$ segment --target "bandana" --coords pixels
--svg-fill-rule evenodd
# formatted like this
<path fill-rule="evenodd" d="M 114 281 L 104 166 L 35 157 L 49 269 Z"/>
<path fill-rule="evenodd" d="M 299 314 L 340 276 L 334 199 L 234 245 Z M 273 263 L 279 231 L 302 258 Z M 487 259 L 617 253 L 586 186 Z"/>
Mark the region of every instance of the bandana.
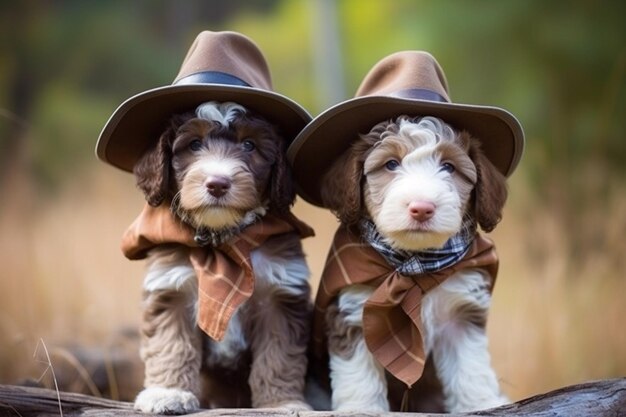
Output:
<path fill-rule="evenodd" d="M 426 359 L 423 337 L 424 329 L 421 317 L 421 303 L 425 294 L 436 287 L 454 273 L 466 268 L 482 268 L 490 279 L 490 291 L 494 284 L 498 266 L 498 259 L 493 243 L 488 239 L 475 232 L 472 239 L 459 238 L 460 242 L 467 241 L 468 249 L 458 249 L 452 256 L 456 258 L 462 253 L 459 260 L 452 263 L 439 258 L 437 262 L 423 262 L 423 256 L 413 253 L 397 267 L 369 243 L 364 241 L 358 229 L 341 226 L 335 235 L 322 276 L 316 299 L 313 327 L 314 351 L 318 357 L 324 358 L 327 353 L 326 325 L 325 321 L 326 309 L 345 287 L 356 284 L 372 286 L 375 290 L 365 304 L 363 312 L 363 332 L 366 344 L 376 360 L 393 375 L 410 387 L 421 377 Z M 418 267 L 425 271 L 409 275 L 398 269 L 414 271 Z M 444 266 L 438 269 L 432 267 L 437 263 Z M 465 247 L 463 243 L 454 246 Z M 373 239 L 374 244 L 380 241 Z"/>
<path fill-rule="evenodd" d="M 460 232 L 448 239 L 442 248 L 431 248 L 418 251 L 408 251 L 392 248 L 378 231 L 371 220 L 365 219 L 360 224 L 362 237 L 368 243 L 391 265 L 402 274 L 411 276 L 421 274 L 440 271 L 460 261 L 465 255 L 471 246 L 476 234 L 476 224 L 470 217 L 463 222 Z"/>
<path fill-rule="evenodd" d="M 198 277 L 198 325 L 207 335 L 218 341 L 223 339 L 230 319 L 237 309 L 253 294 L 255 279 L 249 254 L 271 237 L 287 233 L 296 233 L 302 238 L 315 235 L 313 230 L 290 213 L 280 216 L 270 212 L 254 223 L 245 228 L 230 239 L 216 247 L 208 246 L 201 247 L 196 241 L 196 231 L 171 212 L 168 204 L 163 204 L 157 207 L 146 205 L 141 213 L 126 231 L 122 239 L 122 250 L 125 256 L 131 260 L 147 258 L 149 250 L 164 244 L 179 244 L 189 248 L 189 259 Z"/>

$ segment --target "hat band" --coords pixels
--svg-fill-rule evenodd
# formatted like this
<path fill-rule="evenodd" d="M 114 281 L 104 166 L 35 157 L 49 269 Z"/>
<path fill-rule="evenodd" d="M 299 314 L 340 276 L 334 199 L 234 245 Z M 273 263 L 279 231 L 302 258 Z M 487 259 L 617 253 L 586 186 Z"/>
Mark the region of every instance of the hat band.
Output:
<path fill-rule="evenodd" d="M 389 95 L 401 98 L 421 100 L 430 101 L 442 102 L 446 103 L 450 101 L 438 93 L 431 90 L 423 89 L 407 89 L 403 90 L 400 90 Z"/>
<path fill-rule="evenodd" d="M 174 82 L 175 85 L 198 84 L 218 84 L 251 87 L 248 83 L 232 75 L 226 73 L 215 71 L 207 71 L 203 72 L 198 72 L 182 78 Z"/>

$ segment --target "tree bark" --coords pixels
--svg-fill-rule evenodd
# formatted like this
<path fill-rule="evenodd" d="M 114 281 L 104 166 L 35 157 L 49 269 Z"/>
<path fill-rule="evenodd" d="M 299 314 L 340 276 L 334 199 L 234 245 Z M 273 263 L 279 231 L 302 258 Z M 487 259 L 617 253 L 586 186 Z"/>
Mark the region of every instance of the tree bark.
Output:
<path fill-rule="evenodd" d="M 615 417 L 626 416 L 626 378 L 590 382 L 566 387 L 545 394 L 537 395 L 503 407 L 470 413 L 448 414 L 452 417 L 496 416 L 522 416 L 553 417 L 592 416 L 596 417 L 609 416 Z M 5 385 L 0 385 L 0 416 L 57 416 L 61 415 L 66 416 L 122 416 L 142 417 L 147 415 L 134 410 L 131 403 L 103 399 L 80 394 L 61 392 L 47 389 Z M 237 417 L 249 416 L 254 417 L 279 416 L 300 417 L 354 417 L 359 416 L 382 417 L 407 417 L 411 416 L 434 417 L 436 414 L 410 413 L 382 413 L 315 411 L 291 411 L 279 409 L 218 409 L 214 410 L 203 410 L 193 414 L 196 417 L 232 416 Z"/>

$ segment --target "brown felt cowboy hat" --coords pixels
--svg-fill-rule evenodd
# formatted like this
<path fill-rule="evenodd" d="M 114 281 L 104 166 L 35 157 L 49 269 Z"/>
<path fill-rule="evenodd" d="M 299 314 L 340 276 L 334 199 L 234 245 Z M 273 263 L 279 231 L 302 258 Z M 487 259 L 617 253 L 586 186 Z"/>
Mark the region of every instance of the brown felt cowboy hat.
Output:
<path fill-rule="evenodd" d="M 198 35 L 187 54 L 173 84 L 152 89 L 133 96 L 120 105 L 107 122 L 100 135 L 96 148 L 97 158 L 126 171 L 132 171 L 135 163 L 150 145 L 157 140 L 171 115 L 192 110 L 205 101 L 234 101 L 262 115 L 277 126 L 284 137 L 290 142 L 311 119 L 307 111 L 290 99 L 273 91 L 269 69 L 264 57 L 254 42 L 243 35 L 233 32 L 216 32 L 204 31 Z"/>
<path fill-rule="evenodd" d="M 513 115 L 501 108 L 452 103 L 449 98 L 447 82 L 443 71 L 433 56 L 425 52 L 415 51 L 403 51 L 387 56 L 375 65 L 363 80 L 354 98 L 335 105 L 322 113 L 304 128 L 288 149 L 288 158 L 293 168 L 299 195 L 312 204 L 323 207 L 320 195 L 320 180 L 332 164 L 357 138 L 359 133 L 366 133 L 377 123 L 405 114 L 413 116 L 427 115 L 441 118 L 456 128 L 466 130 L 481 141 L 482 148 L 488 158 L 500 172 L 507 176 L 513 172 L 521 157 L 524 145 L 524 137 L 521 125 Z"/>

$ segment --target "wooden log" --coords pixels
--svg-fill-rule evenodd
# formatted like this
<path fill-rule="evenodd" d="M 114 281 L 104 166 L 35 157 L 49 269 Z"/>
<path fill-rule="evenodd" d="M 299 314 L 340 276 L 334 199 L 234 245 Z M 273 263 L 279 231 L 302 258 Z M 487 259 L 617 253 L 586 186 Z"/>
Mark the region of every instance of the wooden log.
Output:
<path fill-rule="evenodd" d="M 595 417 L 610 416 L 615 417 L 626 416 L 626 377 L 592 382 L 569 386 L 523 400 L 503 407 L 470 413 L 448 414 L 452 417 L 507 416 L 564 417 L 581 416 L 591 416 Z M 134 410 L 131 403 L 116 401 L 79 394 L 55 391 L 47 389 L 6 385 L 0 385 L 0 416 L 57 416 L 61 415 L 66 416 L 116 416 L 137 417 L 148 416 Z M 219 416 L 248 417 L 288 416 L 293 417 L 355 417 L 359 416 L 380 417 L 428 417 L 436 414 L 410 413 L 338 412 L 326 411 L 291 411 L 280 409 L 218 409 L 216 410 L 203 410 L 193 414 L 194 417 L 215 417 Z"/>

